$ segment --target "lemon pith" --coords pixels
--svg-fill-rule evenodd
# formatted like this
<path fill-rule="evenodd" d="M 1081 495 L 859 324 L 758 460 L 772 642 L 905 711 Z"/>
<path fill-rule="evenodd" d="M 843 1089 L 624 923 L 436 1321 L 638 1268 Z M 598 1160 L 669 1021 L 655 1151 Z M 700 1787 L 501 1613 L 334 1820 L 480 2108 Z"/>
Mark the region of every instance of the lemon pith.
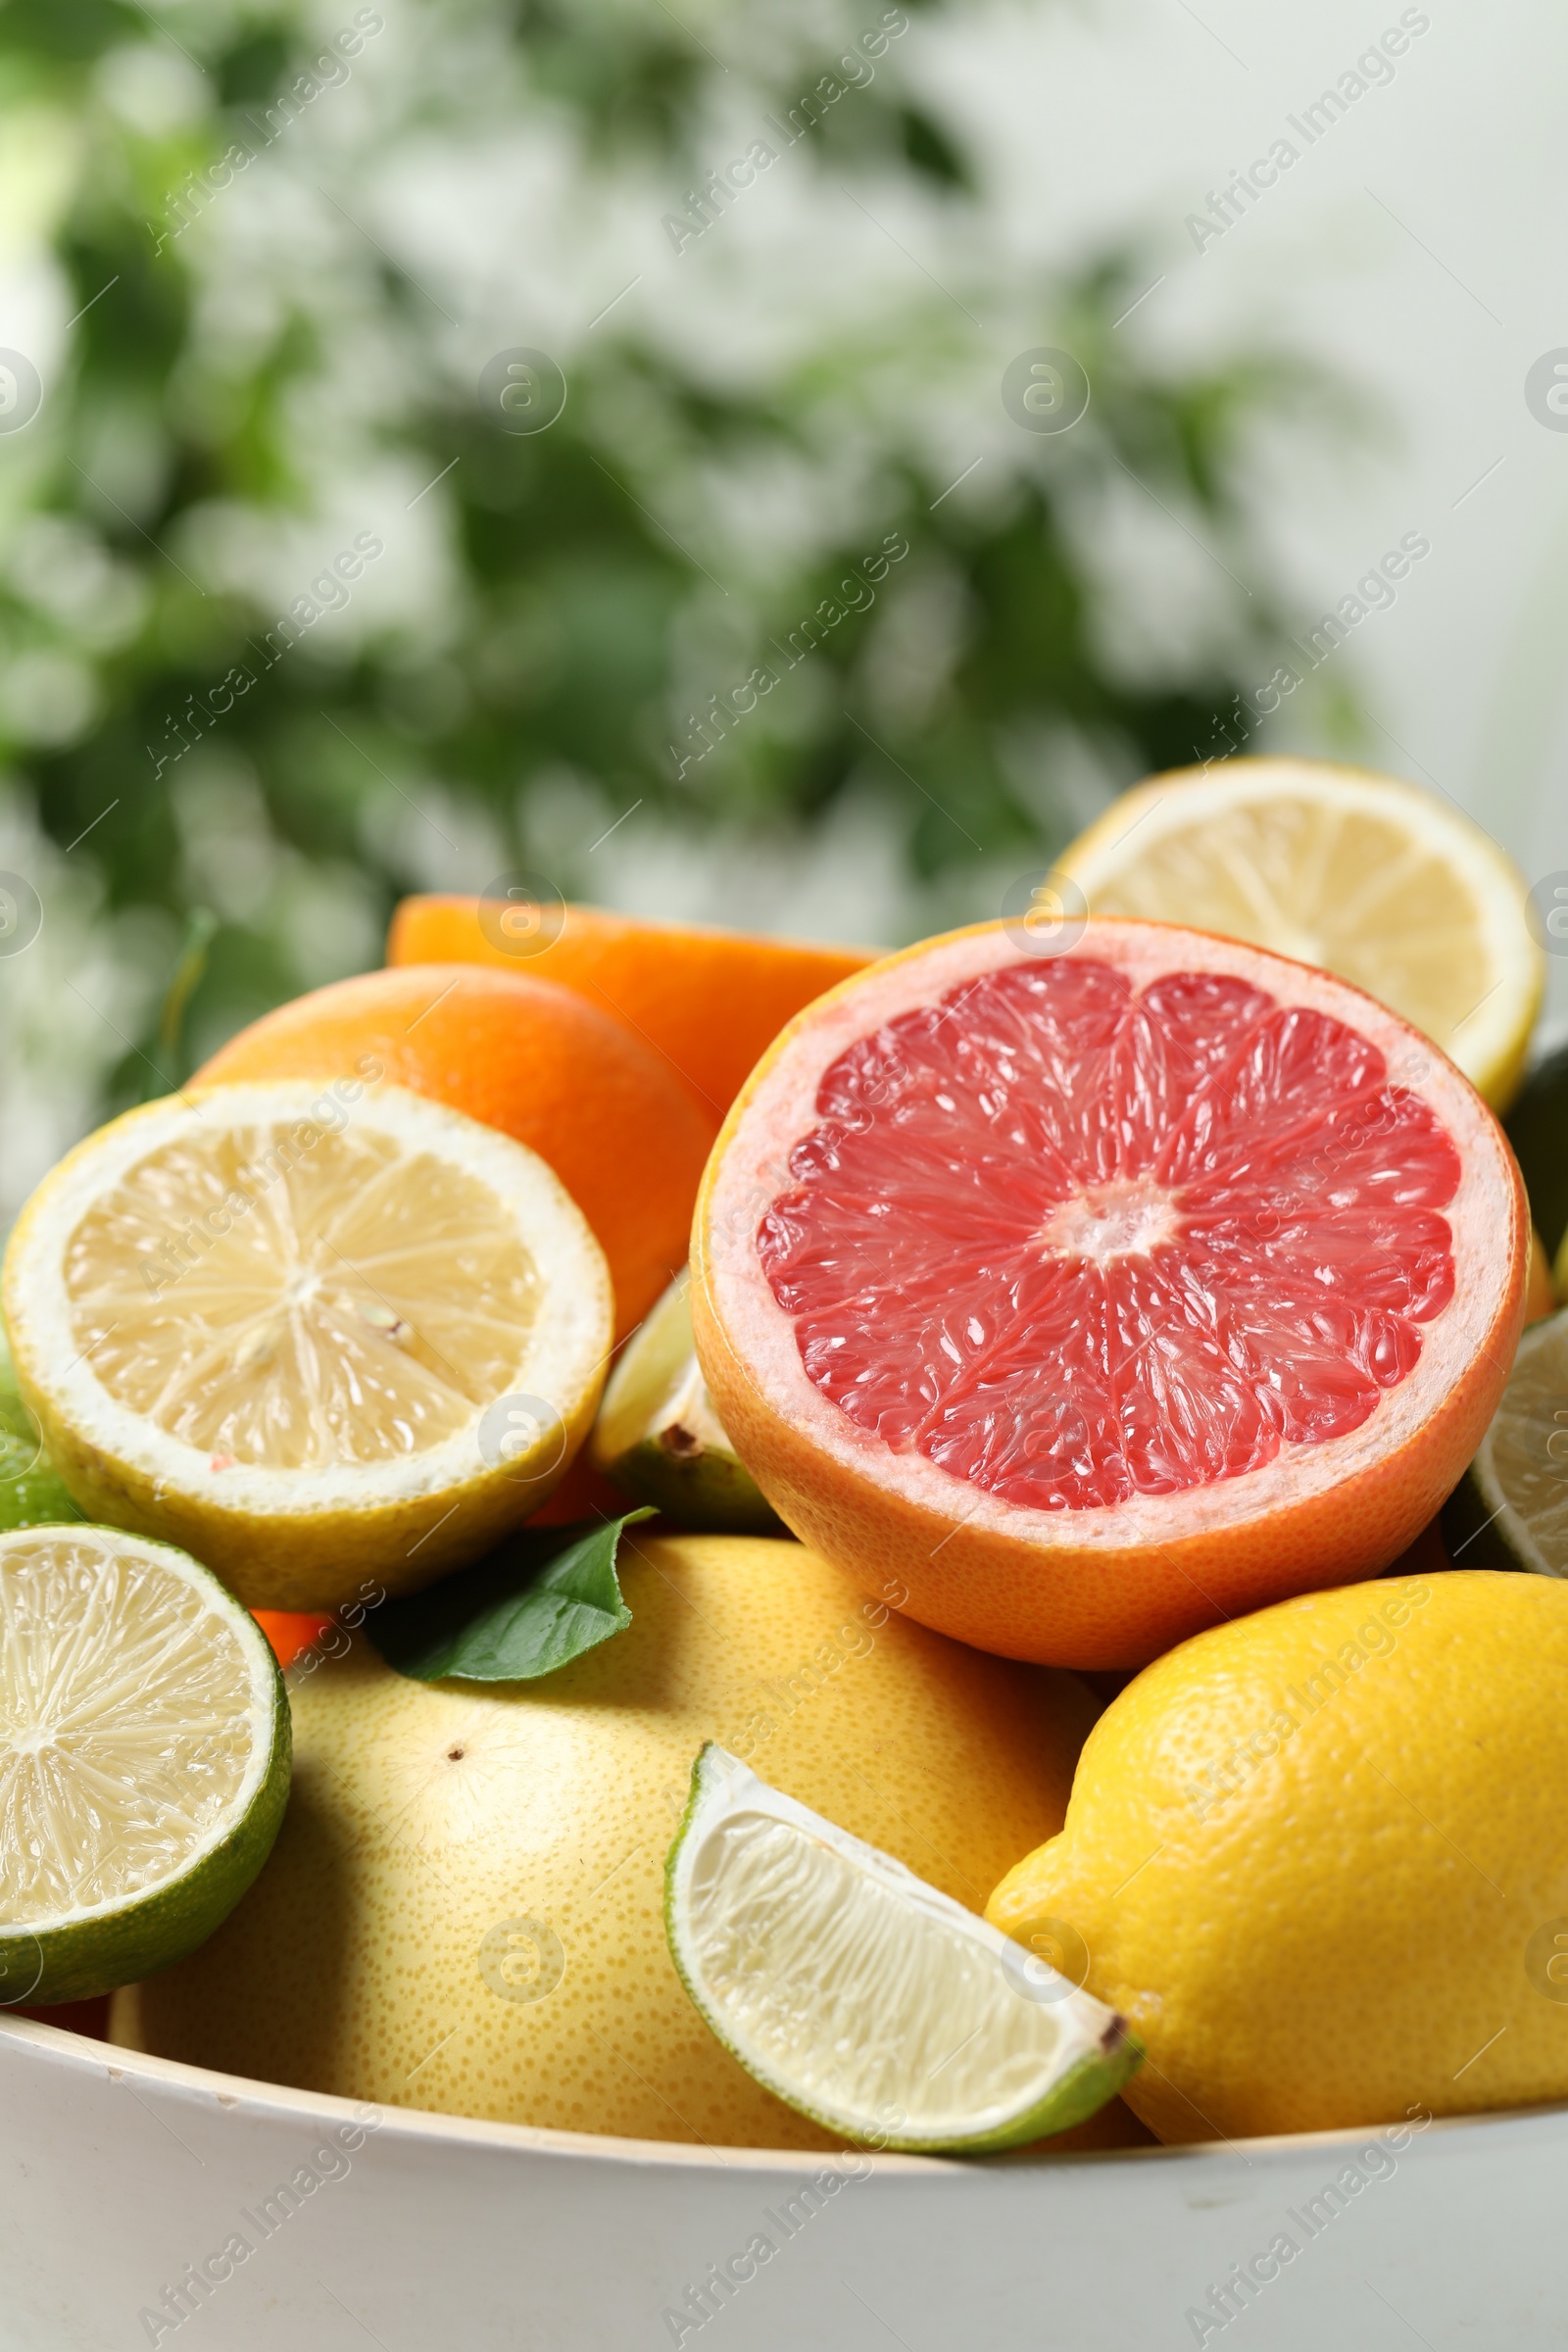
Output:
<path fill-rule="evenodd" d="M 256 1607 L 332 1607 L 373 1570 L 390 1591 L 409 1588 L 480 1551 L 546 1498 L 590 1424 L 611 1341 L 612 1309 L 604 1259 L 576 1206 L 537 1155 L 480 1123 L 397 1088 L 339 1090 L 285 1082 L 220 1087 L 143 1106 L 90 1137 L 45 1179 L 23 1211 L 6 1251 L 5 1299 L 19 1383 L 65 1483 L 87 1515 L 183 1543 Z"/>

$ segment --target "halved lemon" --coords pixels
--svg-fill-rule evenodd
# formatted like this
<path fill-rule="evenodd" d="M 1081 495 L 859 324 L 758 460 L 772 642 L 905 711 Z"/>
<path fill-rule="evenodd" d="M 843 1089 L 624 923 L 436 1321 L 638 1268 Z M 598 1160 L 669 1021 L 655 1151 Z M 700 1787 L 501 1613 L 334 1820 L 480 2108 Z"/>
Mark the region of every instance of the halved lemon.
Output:
<path fill-rule="evenodd" d="M 1432 1038 L 1498 1110 L 1517 1093 L 1544 985 L 1544 960 L 1528 928 L 1526 884 L 1510 860 L 1481 828 L 1420 787 L 1355 766 L 1296 758 L 1238 758 L 1209 773 L 1196 767 L 1157 775 L 1122 796 L 1063 853 L 1056 871 L 1078 886 L 1093 913 L 1160 920 L 1233 937 L 1327 969 L 1372 995 Z"/>
<path fill-rule="evenodd" d="M 665 1931 L 677 1973 L 707 2024 L 743 2066 L 774 2095 L 846 2138 L 897 2150 L 993 2151 L 1024 2144 L 1082 2122 L 1112 2096 L 1137 2069 L 1142 2053 L 1115 2013 L 1039 1958 L 893 1859 L 762 1782 L 733 1755 L 710 1741 L 696 1759 L 686 1816 L 666 1862 Z"/>
<path fill-rule="evenodd" d="M 5 1306 L 20 1386 L 64 1481 L 87 1516 L 179 1543 L 215 1570 L 251 1607 L 330 1609 L 372 1574 L 391 1592 L 413 1588 L 481 1551 L 544 1501 L 590 1426 L 612 1342 L 612 1302 L 605 1260 L 583 1217 L 544 1160 L 507 1136 L 403 1089 L 344 1081 L 220 1086 L 144 1105 L 87 1138 L 43 1181 L 19 1217 L 5 1256 Z"/>
<path fill-rule="evenodd" d="M 266 1861 L 282 1819 L 290 1779 L 290 1718 L 275 1659 L 256 1621 L 196 1561 L 171 1547 L 108 1528 L 62 1526 L 20 1529 L 0 1536 L 0 2006 L 90 1997 L 171 1965 L 200 1944 L 225 1917 Z"/>

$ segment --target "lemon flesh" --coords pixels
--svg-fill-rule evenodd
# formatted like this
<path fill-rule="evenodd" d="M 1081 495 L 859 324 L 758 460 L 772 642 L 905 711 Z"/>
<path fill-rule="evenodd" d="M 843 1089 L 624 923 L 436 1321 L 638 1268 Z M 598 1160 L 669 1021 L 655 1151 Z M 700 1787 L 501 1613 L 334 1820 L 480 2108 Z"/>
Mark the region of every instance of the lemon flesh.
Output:
<path fill-rule="evenodd" d="M 261 1629 L 205 1569 L 175 1549 L 115 1531 L 74 1526 L 20 1529 L 0 1537 L 0 2003 L 51 2003 L 103 1992 L 179 1960 L 219 1925 L 260 1870 L 280 1825 L 289 1784 L 289 1717 L 277 1667 Z"/>
<path fill-rule="evenodd" d="M 1544 961 L 1529 931 L 1526 886 L 1514 866 L 1482 829 L 1418 787 L 1367 770 L 1308 759 L 1231 759 L 1208 774 L 1196 768 L 1154 777 L 1122 797 L 1061 856 L 1059 871 L 1077 884 L 1094 913 L 1169 921 L 1233 937 L 1324 968 L 1363 990 L 1417 1026 L 1449 1055 L 1494 1108 L 1502 1109 L 1517 1092 L 1544 984 Z"/>
<path fill-rule="evenodd" d="M 733 1755 L 710 1742 L 695 1764 L 688 1813 L 668 1858 L 665 1918 L 672 1959 L 693 2001 L 719 2040 L 770 2091 L 831 2131 L 897 2150 L 988 2150 L 1019 2145 L 1081 2122 L 1111 2097 L 1137 2067 L 1140 2054 L 1112 2011 L 901 1865 L 762 1782 Z"/>
<path fill-rule="evenodd" d="M 652 1504 L 684 1528 L 702 1532 L 766 1534 L 779 1532 L 781 1523 L 740 1459 L 714 1408 L 697 1359 L 689 1302 L 689 1269 L 682 1268 L 628 1345 L 609 1381 L 589 1446 L 594 1463 L 638 1500 Z"/>
<path fill-rule="evenodd" d="M 45 1180 L 22 1213 L 6 1253 L 5 1298 L 19 1383 L 65 1483 L 87 1515 L 178 1542 L 197 1552 L 253 1607 L 331 1608 L 373 1571 L 391 1592 L 416 1585 L 481 1551 L 545 1499 L 589 1426 L 612 1334 L 609 1274 L 585 1220 L 544 1162 L 514 1140 L 399 1088 L 333 1090 L 286 1082 L 220 1087 L 142 1107 L 88 1138 Z"/>
<path fill-rule="evenodd" d="M 1474 1459 L 1441 1517 L 1449 1558 L 1464 1568 L 1519 1569 L 1555 1577 L 1568 1576 L 1568 1309 L 1529 1326 L 1522 1337 L 1506 1389 Z"/>

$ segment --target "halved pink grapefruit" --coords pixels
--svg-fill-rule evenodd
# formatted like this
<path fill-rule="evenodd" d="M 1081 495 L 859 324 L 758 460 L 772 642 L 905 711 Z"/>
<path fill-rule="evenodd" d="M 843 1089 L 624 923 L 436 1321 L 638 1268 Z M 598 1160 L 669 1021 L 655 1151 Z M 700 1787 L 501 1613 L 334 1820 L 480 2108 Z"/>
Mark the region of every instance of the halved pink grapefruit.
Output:
<path fill-rule="evenodd" d="M 1442 1052 L 1366 995 L 1321 971 L 1239 943 L 1160 924 L 1091 919 L 1068 953 L 1035 956 L 1023 924 L 981 924 L 893 956 L 815 1002 L 783 1031 L 741 1094 L 715 1146 L 697 1209 L 692 1302 L 702 1365 L 721 1418 L 758 1483 L 795 1533 L 879 1592 L 903 1586 L 909 1613 L 934 1628 L 1004 1654 L 1079 1667 L 1137 1666 L 1201 1627 L 1298 1592 L 1378 1574 L 1414 1539 L 1463 1472 L 1499 1398 L 1521 1325 L 1529 1223 L 1517 1166 L 1490 1110 Z"/>

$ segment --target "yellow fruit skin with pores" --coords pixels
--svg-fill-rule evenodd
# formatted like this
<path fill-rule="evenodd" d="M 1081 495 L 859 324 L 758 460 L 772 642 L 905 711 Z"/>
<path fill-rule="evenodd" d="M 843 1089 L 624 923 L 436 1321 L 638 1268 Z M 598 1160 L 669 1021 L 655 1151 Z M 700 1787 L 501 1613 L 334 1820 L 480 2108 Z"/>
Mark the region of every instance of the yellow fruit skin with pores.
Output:
<path fill-rule="evenodd" d="M 662 1919 L 664 1858 L 681 1823 L 694 1757 L 715 1738 L 782 1788 L 978 1911 L 1003 1867 L 1060 1826 L 1078 1746 L 1097 1708 L 1078 1678 L 985 1656 L 914 1625 L 796 1543 L 732 1537 L 630 1537 L 620 1546 L 630 1628 L 535 1684 L 416 1683 L 391 1672 L 358 1635 L 352 1651 L 295 1687 L 295 1793 L 272 1860 L 232 1920 L 196 1956 L 121 1998 L 114 2037 L 166 2056 L 349 2097 L 567 2130 L 721 2144 L 828 2148 L 835 2139 L 761 2088 L 710 2033 L 680 1986 Z M 1099 2117 L 1087 2130 L 1097 2141 L 1130 2134 Z"/>
<path fill-rule="evenodd" d="M 1150 1666 L 1112 1702 L 1084 1746 L 1063 1832 L 1002 1880 L 986 1916 L 1049 1957 L 1070 1928 L 1089 1951 L 1088 1988 L 1126 2014 L 1149 2058 L 1124 2096 L 1160 2138 L 1174 2141 L 1356 2127 L 1568 2098 L 1568 1585 L 1535 1576 L 1461 1571 L 1313 1592 L 1197 1636 Z"/>

